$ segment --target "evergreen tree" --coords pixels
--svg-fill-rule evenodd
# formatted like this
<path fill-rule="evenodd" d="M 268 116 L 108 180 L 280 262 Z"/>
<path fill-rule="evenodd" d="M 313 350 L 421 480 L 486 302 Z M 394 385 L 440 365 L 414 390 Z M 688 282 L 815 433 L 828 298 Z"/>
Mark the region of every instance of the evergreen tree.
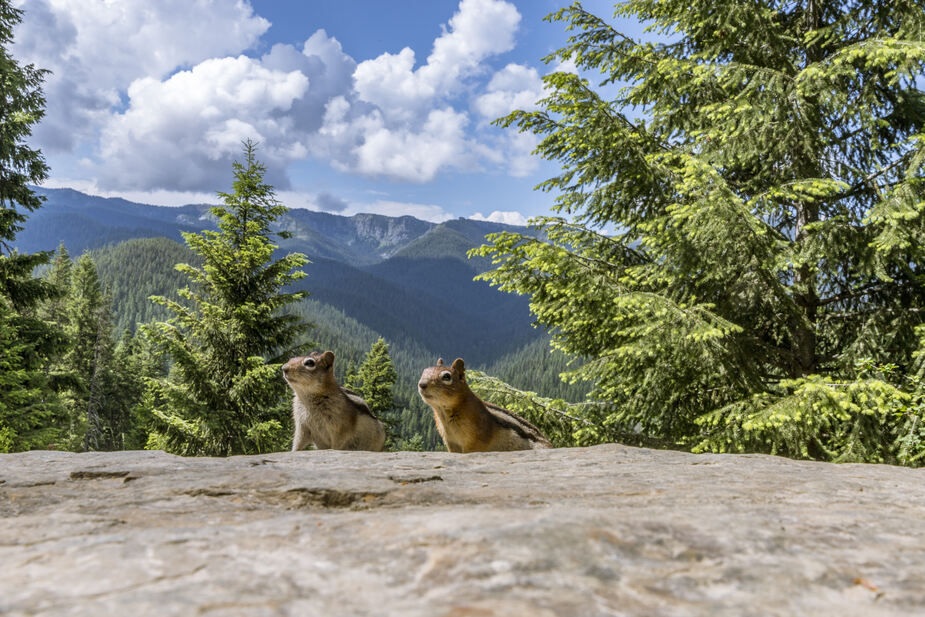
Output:
<path fill-rule="evenodd" d="M 45 301 L 40 308 L 39 315 L 45 320 L 62 327 L 67 322 L 66 309 L 66 295 L 71 285 L 71 275 L 73 268 L 73 262 L 65 246 L 62 243 L 51 257 L 50 266 L 45 273 L 43 278 L 59 292 L 56 296 Z"/>
<path fill-rule="evenodd" d="M 3 102 L 3 112 L 0 116 L 0 303 L 3 313 L 1 329 L 4 347 L 0 392 L 0 430 L 4 435 L 5 448 L 15 450 L 53 445 L 53 432 L 36 430 L 38 426 L 53 426 L 62 410 L 51 385 L 46 370 L 49 358 L 63 344 L 60 335 L 36 314 L 37 304 L 54 296 L 56 289 L 47 282 L 33 277 L 33 270 L 48 261 L 49 253 L 22 254 L 12 249 L 12 244 L 28 213 L 41 206 L 42 199 L 29 188 L 29 184 L 39 183 L 46 178 L 48 169 L 39 150 L 31 148 L 25 143 L 33 127 L 44 115 L 44 99 L 41 88 L 46 71 L 30 65 L 22 66 L 10 55 L 9 48 L 13 40 L 13 29 L 21 19 L 22 11 L 13 7 L 8 0 L 0 0 L 0 98 Z"/>
<path fill-rule="evenodd" d="M 907 379 L 915 373 L 925 301 L 922 270 L 925 247 L 925 192 L 923 188 L 925 97 L 919 87 L 925 64 L 925 12 L 921 3 L 736 1 L 628 0 L 615 6 L 619 15 L 636 17 L 671 37 L 668 42 L 643 43 L 623 35 L 576 3 L 548 17 L 573 31 L 569 44 L 546 59 L 574 62 L 584 72 L 600 71 L 604 85 L 624 84 L 610 101 L 576 74 L 555 73 L 545 79 L 549 94 L 539 111 L 513 113 L 500 122 L 543 137 L 537 152 L 564 168 L 539 188 L 557 193 L 558 216 L 535 220 L 545 235 L 498 234 L 474 254 L 492 257 L 497 268 L 484 277 L 503 289 L 529 295 L 538 322 L 552 331 L 557 348 L 590 359 L 568 377 L 595 382 L 594 397 L 615 404 L 606 425 L 707 450 L 754 450 L 833 460 L 897 460 L 895 441 L 916 411 Z M 877 368 L 889 365 L 897 366 L 889 379 Z"/>
<path fill-rule="evenodd" d="M 36 371 L 26 357 L 32 352 L 31 346 L 20 337 L 16 325 L 16 316 L 8 300 L 0 296 L 0 452 L 6 453 L 46 447 L 54 444 L 59 436 L 57 408 L 44 403 L 43 381 L 36 379 Z"/>
<path fill-rule="evenodd" d="M 201 268 L 181 263 L 176 268 L 188 276 L 191 285 L 179 292 L 185 304 L 162 297 L 151 298 L 174 313 L 170 321 L 153 324 L 144 330 L 173 362 L 168 378 L 151 381 L 146 403 L 151 407 L 157 429 L 148 444 L 184 454 L 226 455 L 282 449 L 290 436 L 288 407 L 284 401 L 287 388 L 278 371 L 283 361 L 296 354 L 294 344 L 305 324 L 282 309 L 303 297 L 303 293 L 281 293 L 281 288 L 304 276 L 299 269 L 307 260 L 301 253 L 273 259 L 273 236 L 288 237 L 271 231 L 271 225 L 287 210 L 275 197 L 273 187 L 263 182 L 265 167 L 256 160 L 256 145 L 250 141 L 244 143 L 244 163 L 234 162 L 233 193 L 218 193 L 225 203 L 210 210 L 218 221 L 219 231 L 183 234 L 188 247 L 203 260 Z"/>
<path fill-rule="evenodd" d="M 398 418 L 395 413 L 396 406 L 394 400 L 393 389 L 398 376 L 391 359 L 388 346 L 384 339 L 380 337 L 370 348 L 355 375 L 351 376 L 346 383 L 348 387 L 354 389 L 365 399 L 371 410 L 386 426 L 387 442 L 387 449 L 393 449 L 396 444 Z"/>
<path fill-rule="evenodd" d="M 95 450 L 108 448 L 102 442 L 104 430 L 102 388 L 107 379 L 112 357 L 113 342 L 109 299 L 105 296 L 93 261 L 89 254 L 83 254 L 73 268 L 65 309 L 67 320 L 65 328 L 70 344 L 70 349 L 64 357 L 64 364 L 72 373 L 77 387 L 73 389 L 68 398 L 71 422 L 70 433 L 73 449 Z"/>
<path fill-rule="evenodd" d="M 113 450 L 128 449 L 143 449 L 148 442 L 148 430 L 152 422 L 151 412 L 142 405 L 147 382 L 165 375 L 166 371 L 146 338 L 139 333 L 132 335 L 127 329 L 113 350 L 111 363 L 102 374 L 103 380 L 101 387 L 103 402 L 101 414 L 101 448 Z"/>

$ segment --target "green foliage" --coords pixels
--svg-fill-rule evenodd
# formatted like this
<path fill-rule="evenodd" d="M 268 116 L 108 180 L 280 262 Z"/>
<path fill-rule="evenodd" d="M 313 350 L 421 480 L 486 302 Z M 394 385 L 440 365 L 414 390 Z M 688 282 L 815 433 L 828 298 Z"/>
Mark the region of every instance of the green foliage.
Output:
<path fill-rule="evenodd" d="M 395 449 L 397 437 L 397 428 L 396 405 L 393 393 L 393 387 L 398 377 L 391 359 L 388 346 L 384 339 L 380 337 L 370 348 L 355 375 L 349 377 L 346 383 L 347 387 L 354 389 L 365 399 L 370 409 L 386 426 L 386 449 L 391 450 Z"/>
<path fill-rule="evenodd" d="M 503 290 L 528 295 L 538 323 L 550 330 L 556 348 L 589 359 L 566 375 L 569 380 L 591 382 L 593 399 L 614 403 L 603 423 L 611 429 L 715 451 L 770 451 L 828 460 L 898 460 L 894 418 L 906 399 L 897 386 L 858 373 L 857 362 L 894 363 L 907 376 L 920 343 L 915 333 L 925 313 L 925 288 L 920 274 L 925 236 L 922 147 L 925 97 L 918 87 L 925 68 L 925 12 L 916 2 L 884 6 L 876 2 L 791 4 L 691 3 L 674 0 L 628 0 L 617 5 L 617 14 L 649 22 L 654 30 L 672 34 L 671 42 L 641 43 L 626 37 L 576 3 L 548 17 L 573 32 L 568 45 L 546 59 L 574 62 L 583 72 L 598 72 L 617 93 L 610 101 L 576 74 L 555 73 L 544 79 L 549 93 L 538 112 L 515 112 L 498 122 L 542 137 L 537 153 L 562 165 L 562 172 L 538 187 L 556 194 L 557 216 L 533 220 L 541 235 L 497 234 L 473 255 L 492 258 L 494 269 L 481 277 Z"/>
<path fill-rule="evenodd" d="M 34 125 L 43 118 L 45 100 L 41 89 L 47 70 L 38 69 L 31 65 L 21 66 L 10 54 L 9 47 L 13 41 L 13 30 L 21 20 L 22 10 L 12 6 L 10 0 L 1 0 L 0 5 L 0 75 L 4 76 L 0 84 L 0 94 L 4 103 L 4 112 L 0 121 L 0 166 L 3 172 L 0 176 L 0 253 L 6 259 L 16 260 L 16 256 L 10 254 L 10 246 L 26 217 L 24 213 L 17 210 L 17 206 L 27 211 L 33 211 L 41 206 L 42 200 L 28 186 L 39 183 L 47 177 L 48 168 L 40 151 L 29 147 L 26 143 Z M 0 281 L 10 294 L 9 282 L 4 280 L 9 276 L 8 265 L 0 261 Z"/>
<path fill-rule="evenodd" d="M 211 213 L 218 221 L 219 230 L 184 235 L 189 248 L 202 259 L 202 265 L 179 264 L 176 269 L 187 276 L 191 285 L 179 291 L 182 301 L 175 301 L 162 296 L 151 298 L 174 314 L 169 320 L 144 327 L 146 333 L 173 362 L 167 379 L 150 379 L 145 405 L 151 409 L 157 433 L 149 436 L 149 441 L 179 454 L 224 455 L 281 450 L 291 434 L 291 422 L 285 401 L 286 387 L 278 372 L 282 362 L 297 353 L 296 341 L 304 327 L 298 318 L 283 309 L 302 298 L 302 293 L 281 293 L 280 289 L 305 276 L 299 269 L 307 260 L 302 254 L 290 254 L 274 260 L 272 236 L 287 237 L 271 231 L 271 226 L 287 209 L 276 200 L 273 188 L 263 182 L 265 167 L 256 160 L 255 144 L 249 141 L 244 144 L 245 163 L 234 163 L 233 193 L 218 193 L 225 205 L 211 208 Z"/>
<path fill-rule="evenodd" d="M 16 326 L 16 317 L 8 301 L 0 295 L 0 452 L 13 452 L 46 447 L 54 444 L 58 437 L 56 407 L 44 402 L 47 385 L 42 378 L 42 373 L 29 363 L 30 344 L 20 336 Z"/>
<path fill-rule="evenodd" d="M 533 392 L 520 390 L 497 378 L 475 370 L 466 370 L 466 378 L 472 390 L 482 399 L 519 414 L 538 427 L 556 447 L 576 447 L 616 441 L 633 445 L 660 448 L 677 447 L 677 444 L 651 438 L 637 432 L 626 431 L 618 424 L 612 423 L 613 405 L 598 401 L 588 401 L 572 403 L 559 398 L 554 399 L 540 396 Z"/>
<path fill-rule="evenodd" d="M 772 453 L 801 458 L 821 458 L 838 462 L 881 462 L 916 465 L 925 454 L 921 421 L 925 406 L 925 391 L 918 377 L 900 374 L 895 364 L 878 365 L 869 360 L 858 363 L 856 379 L 831 383 L 818 376 L 783 381 L 772 391 L 755 395 L 753 401 L 743 401 L 704 416 L 698 420 L 705 430 L 705 435 L 693 451 L 742 451 L 766 449 Z"/>
<path fill-rule="evenodd" d="M 156 352 L 151 341 L 139 333 L 131 334 L 126 330 L 114 350 L 112 366 L 107 384 L 107 401 L 108 417 L 104 425 L 109 434 L 105 436 L 114 449 L 144 449 L 148 440 L 149 431 L 155 430 L 152 411 L 144 406 L 145 396 L 148 382 L 165 376 L 167 371 L 163 361 Z"/>
<path fill-rule="evenodd" d="M 417 452 L 435 450 L 437 447 L 428 447 L 426 443 L 423 435 L 419 433 L 415 433 L 410 438 L 397 440 L 390 449 L 394 451 L 412 451 Z"/>
<path fill-rule="evenodd" d="M 138 238 L 91 252 L 99 274 L 112 298 L 113 305 L 118 308 L 114 323 L 116 332 L 127 330 L 134 332 L 139 324 L 165 320 L 171 315 L 163 305 L 153 303 L 148 299 L 153 295 L 163 296 L 175 301 L 180 299 L 177 290 L 183 288 L 189 279 L 175 268 L 176 263 L 189 263 L 197 266 L 201 265 L 201 259 L 186 247 L 167 238 Z"/>
<path fill-rule="evenodd" d="M 110 365 L 113 345 L 109 310 L 110 302 L 104 296 L 101 284 L 92 259 L 87 253 L 78 259 L 71 272 L 70 287 L 65 306 L 66 323 L 65 330 L 70 343 L 69 351 L 64 357 L 64 363 L 76 378 L 78 387 L 69 401 L 71 412 L 71 435 L 83 441 L 82 445 L 84 450 L 98 450 L 101 445 L 102 422 L 100 417 L 102 400 L 101 386 Z"/>
<path fill-rule="evenodd" d="M 47 178 L 48 169 L 40 151 L 29 147 L 26 142 L 34 125 L 44 115 L 44 100 L 41 85 L 47 72 L 31 65 L 21 66 L 10 54 L 14 28 L 20 21 L 22 12 L 6 0 L 0 0 L 0 98 L 3 102 L 3 112 L 0 116 L 0 349 L 0 446 L 5 452 L 55 445 L 61 407 L 46 370 L 52 354 L 62 343 L 60 335 L 44 320 L 36 314 L 38 305 L 60 293 L 54 286 L 33 276 L 33 270 L 49 261 L 49 253 L 22 254 L 12 249 L 12 244 L 28 213 L 41 206 L 42 200 L 29 187 Z"/>
<path fill-rule="evenodd" d="M 371 346 L 357 372 L 353 377 L 347 380 L 347 386 L 356 390 L 366 401 L 373 413 L 379 415 L 388 415 L 395 406 L 392 390 L 398 377 L 391 359 L 388 346 L 384 339 L 380 337 Z"/>
<path fill-rule="evenodd" d="M 84 254 L 75 263 L 71 261 L 66 249 L 62 246 L 58 250 L 44 276 L 46 282 L 66 292 L 40 304 L 36 313 L 63 336 L 46 369 L 50 385 L 59 396 L 63 410 L 58 422 L 57 447 L 72 450 L 124 450 L 127 441 L 137 446 L 139 438 L 131 438 L 132 434 L 143 429 L 136 416 L 141 397 L 144 377 L 159 374 L 151 360 L 136 358 L 140 345 L 127 334 L 117 346 L 114 337 L 112 303 L 109 294 L 105 291 L 94 261 L 90 254 Z"/>
<path fill-rule="evenodd" d="M 495 377 L 517 389 L 540 392 L 546 397 L 568 400 L 583 400 L 590 387 L 587 383 L 570 383 L 561 379 L 560 375 L 568 371 L 572 365 L 581 364 L 578 358 L 550 348 L 550 337 L 542 336 L 527 344 L 518 350 L 504 355 L 488 365 L 484 372 Z"/>

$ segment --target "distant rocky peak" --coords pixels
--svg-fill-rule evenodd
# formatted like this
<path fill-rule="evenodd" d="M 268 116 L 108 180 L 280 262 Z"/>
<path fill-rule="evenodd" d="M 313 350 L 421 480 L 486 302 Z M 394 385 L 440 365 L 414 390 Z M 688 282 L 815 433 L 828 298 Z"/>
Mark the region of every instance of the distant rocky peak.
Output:
<path fill-rule="evenodd" d="M 356 234 L 359 239 L 378 245 L 382 256 L 387 257 L 397 249 L 425 233 L 435 225 L 409 216 L 397 217 L 390 217 L 373 214 L 362 213 L 353 216 Z"/>

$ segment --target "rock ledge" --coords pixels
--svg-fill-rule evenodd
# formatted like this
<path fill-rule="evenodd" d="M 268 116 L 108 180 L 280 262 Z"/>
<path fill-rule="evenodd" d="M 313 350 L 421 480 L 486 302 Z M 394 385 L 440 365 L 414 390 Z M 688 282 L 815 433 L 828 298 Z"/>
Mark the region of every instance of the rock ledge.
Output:
<path fill-rule="evenodd" d="M 255 615 L 395 615 L 414 617 L 601 615 L 678 616 L 925 615 L 925 471 L 873 465 L 833 465 L 747 455 L 694 455 L 609 445 L 590 448 L 489 454 L 308 452 L 222 459 L 187 459 L 156 452 L 70 454 L 45 451 L 0 456 L 0 613 L 4 615 Z"/>

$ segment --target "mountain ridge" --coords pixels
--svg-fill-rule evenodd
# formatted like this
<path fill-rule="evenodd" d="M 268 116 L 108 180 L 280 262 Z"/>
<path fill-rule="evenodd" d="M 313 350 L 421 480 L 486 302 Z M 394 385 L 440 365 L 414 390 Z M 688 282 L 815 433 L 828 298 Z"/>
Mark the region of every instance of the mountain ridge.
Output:
<path fill-rule="evenodd" d="M 17 237 L 15 246 L 24 252 L 52 250 L 62 242 L 74 253 L 137 237 L 165 237 L 182 242 L 182 233 L 216 228 L 209 212 L 210 204 L 188 204 L 180 206 L 159 206 L 134 202 L 118 197 L 99 197 L 68 188 L 31 187 L 35 192 L 45 198 L 44 206 L 28 215 L 29 223 Z M 291 208 L 277 223 L 277 230 L 290 232 L 294 237 L 280 242 L 280 250 L 300 250 L 306 254 L 344 261 L 357 265 L 371 265 L 407 251 L 409 246 L 435 230 L 451 230 L 468 240 L 501 231 L 528 232 L 528 228 L 487 221 L 459 218 L 439 223 L 421 220 L 409 215 L 393 216 L 371 213 L 359 213 L 349 216 L 298 208 Z M 434 249 L 433 242 L 424 242 L 430 255 L 446 256 Z M 460 244 L 457 240 L 454 248 L 458 251 Z"/>
<path fill-rule="evenodd" d="M 348 216 L 293 208 L 279 220 L 279 228 L 293 235 L 280 241 L 279 253 L 302 252 L 311 260 L 303 268 L 308 276 L 293 287 L 309 292 L 312 298 L 335 308 L 390 340 L 411 340 L 434 353 L 464 357 L 473 365 L 488 364 L 499 357 L 517 350 L 540 335 L 532 328 L 527 299 L 498 291 L 473 277 L 489 267 L 488 259 L 468 259 L 466 251 L 482 243 L 486 233 L 527 229 L 461 218 L 436 224 L 409 216 L 392 217 L 365 213 Z M 182 234 L 216 228 L 214 220 L 203 203 L 172 207 L 141 204 L 122 199 L 91 196 L 72 189 L 38 188 L 34 190 L 47 199 L 43 207 L 30 214 L 16 241 L 16 247 L 25 252 L 53 250 L 62 242 L 73 256 L 90 249 L 96 252 L 111 244 L 114 248 L 129 240 L 164 238 L 183 244 Z M 145 261 L 144 250 L 158 250 L 162 254 L 148 256 L 164 266 L 164 254 L 179 254 L 164 244 L 133 245 L 127 253 L 106 265 L 110 273 L 119 267 L 119 258 L 135 264 Z M 146 300 L 131 289 L 118 298 L 135 298 L 115 311 L 141 318 L 152 314 L 149 309 L 136 306 Z M 175 279 L 163 271 L 153 276 L 160 286 Z M 146 281 L 137 281 L 149 293 L 169 294 L 172 290 L 157 291 Z M 135 284 L 127 279 L 122 287 Z"/>
<path fill-rule="evenodd" d="M 473 277 L 491 267 L 488 259 L 468 259 L 467 251 L 483 242 L 485 233 L 526 229 L 491 222 L 457 219 L 436 224 L 408 216 L 392 217 L 374 214 L 340 215 L 292 209 L 282 220 L 279 228 L 294 235 L 280 243 L 279 253 L 302 252 L 311 260 L 303 268 L 307 276 L 292 286 L 310 295 L 292 309 L 315 328 L 303 332 L 303 339 L 336 351 L 340 372 L 359 365 L 372 342 L 381 335 L 389 344 L 399 377 L 394 393 L 402 409 L 402 436 L 422 435 L 426 447 L 435 447 L 440 442 L 416 387 L 421 367 L 430 365 L 439 357 L 463 357 L 473 368 L 495 366 L 500 361 L 518 368 L 505 375 L 518 387 L 542 392 L 542 384 L 557 381 L 562 362 L 537 362 L 548 336 L 533 327 L 527 298 L 502 292 Z M 116 329 L 133 331 L 139 324 L 169 318 L 168 313 L 148 299 L 155 294 L 177 299 L 177 290 L 189 283 L 174 267 L 178 262 L 197 263 L 198 259 L 183 243 L 182 233 L 216 228 L 207 205 L 195 204 L 177 207 L 150 206 L 116 198 L 98 198 L 69 189 L 38 189 L 48 198 L 44 206 L 30 215 L 17 239 L 17 248 L 26 252 L 53 250 L 63 243 L 74 257 L 89 250 L 113 302 Z"/>

